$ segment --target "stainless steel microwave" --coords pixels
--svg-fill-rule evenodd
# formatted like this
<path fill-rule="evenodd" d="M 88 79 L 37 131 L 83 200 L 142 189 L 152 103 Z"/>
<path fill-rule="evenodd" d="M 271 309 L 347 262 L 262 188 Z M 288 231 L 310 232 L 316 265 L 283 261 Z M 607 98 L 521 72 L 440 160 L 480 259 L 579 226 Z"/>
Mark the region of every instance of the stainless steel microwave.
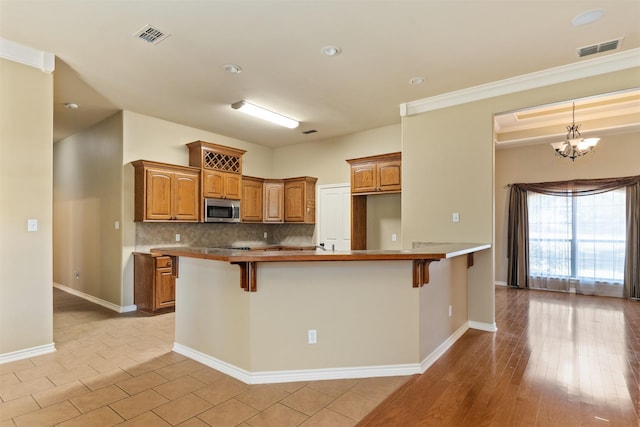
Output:
<path fill-rule="evenodd" d="M 240 222 L 240 201 L 236 200 L 205 198 L 204 201 L 204 222 Z"/>

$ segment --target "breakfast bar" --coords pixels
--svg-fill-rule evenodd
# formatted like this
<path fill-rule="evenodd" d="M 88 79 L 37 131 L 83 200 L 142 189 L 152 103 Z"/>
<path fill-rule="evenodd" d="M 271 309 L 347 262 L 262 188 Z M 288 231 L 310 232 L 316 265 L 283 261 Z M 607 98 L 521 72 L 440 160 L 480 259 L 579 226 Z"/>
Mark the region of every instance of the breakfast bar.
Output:
<path fill-rule="evenodd" d="M 343 378 L 406 375 L 423 372 L 443 350 L 468 329 L 467 306 L 467 269 L 473 266 L 473 253 L 490 248 L 485 244 L 414 244 L 414 249 L 390 251 L 259 250 L 177 247 L 152 249 L 151 254 L 176 256 L 179 260 L 179 275 L 176 282 L 176 321 L 174 351 L 201 362 L 249 384 Z M 432 331 L 431 322 L 447 322 L 446 334 Z"/>

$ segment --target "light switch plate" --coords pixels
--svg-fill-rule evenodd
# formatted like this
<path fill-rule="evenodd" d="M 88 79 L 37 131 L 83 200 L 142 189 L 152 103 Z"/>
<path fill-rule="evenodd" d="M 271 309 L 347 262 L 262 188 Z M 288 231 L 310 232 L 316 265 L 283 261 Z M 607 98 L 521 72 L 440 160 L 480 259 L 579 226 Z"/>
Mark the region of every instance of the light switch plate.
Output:
<path fill-rule="evenodd" d="M 459 213 L 455 212 L 452 216 L 452 220 L 454 223 L 458 223 L 460 220 Z"/>
<path fill-rule="evenodd" d="M 27 222 L 27 231 L 31 232 L 35 232 L 38 231 L 38 220 L 36 219 L 28 219 Z"/>

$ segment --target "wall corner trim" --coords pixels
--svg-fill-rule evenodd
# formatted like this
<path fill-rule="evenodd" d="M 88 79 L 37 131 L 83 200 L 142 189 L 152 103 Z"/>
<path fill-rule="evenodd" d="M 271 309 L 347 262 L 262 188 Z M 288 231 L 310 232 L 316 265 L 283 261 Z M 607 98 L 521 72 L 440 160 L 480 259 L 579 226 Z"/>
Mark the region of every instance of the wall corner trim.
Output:
<path fill-rule="evenodd" d="M 55 70 L 55 55 L 51 53 L 39 50 L 2 38 L 0 38 L 0 58 L 6 59 L 39 69 L 44 72 L 51 73 Z"/>
<path fill-rule="evenodd" d="M 48 344 L 25 349 L 7 353 L 0 354 L 0 365 L 6 363 L 34 357 L 52 353 L 56 351 L 55 344 L 51 343 L 52 344 Z"/>
<path fill-rule="evenodd" d="M 404 117 L 484 99 L 565 82 L 632 68 L 640 67 L 640 47 L 621 52 L 527 74 L 451 92 L 402 104 L 400 104 L 400 115 Z"/>
<path fill-rule="evenodd" d="M 497 332 L 498 329 L 496 324 L 494 322 L 493 324 L 478 322 L 473 321 L 469 321 L 469 328 L 488 332 Z"/>
<path fill-rule="evenodd" d="M 247 384 L 265 384 L 291 382 L 341 379 L 364 378 L 395 376 L 405 376 L 421 373 L 419 364 L 403 364 L 397 365 L 375 366 L 298 370 L 250 372 L 178 343 L 174 343 L 173 351 L 222 372 Z"/>

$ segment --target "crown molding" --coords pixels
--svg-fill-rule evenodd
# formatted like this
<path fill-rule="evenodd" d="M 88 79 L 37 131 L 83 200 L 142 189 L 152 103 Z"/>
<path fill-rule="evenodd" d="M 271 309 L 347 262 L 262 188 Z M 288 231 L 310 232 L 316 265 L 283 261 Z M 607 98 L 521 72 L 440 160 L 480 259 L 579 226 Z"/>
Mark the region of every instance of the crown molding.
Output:
<path fill-rule="evenodd" d="M 42 51 L 2 38 L 0 38 L 0 57 L 6 59 L 39 69 L 44 72 L 51 73 L 55 70 L 55 55 L 51 53 Z"/>
<path fill-rule="evenodd" d="M 563 66 L 548 69 L 503 80 L 459 90 L 406 103 L 400 104 L 400 115 L 404 117 L 452 106 L 536 88 L 622 70 L 636 67 L 640 67 L 640 47 L 622 52 Z"/>

